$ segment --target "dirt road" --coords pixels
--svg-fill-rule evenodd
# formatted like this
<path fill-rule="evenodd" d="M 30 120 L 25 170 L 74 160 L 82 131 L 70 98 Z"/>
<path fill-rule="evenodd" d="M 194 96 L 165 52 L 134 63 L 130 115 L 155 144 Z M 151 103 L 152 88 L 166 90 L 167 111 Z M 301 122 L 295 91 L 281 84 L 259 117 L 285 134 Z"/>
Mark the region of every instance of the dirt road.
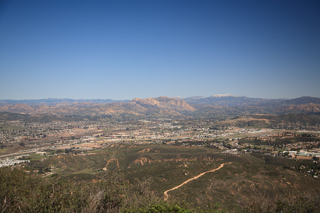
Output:
<path fill-rule="evenodd" d="M 179 188 L 187 183 L 200 177 L 207 173 L 214 172 L 220 169 L 224 166 L 224 162 L 223 164 L 221 164 L 218 168 L 204 172 L 194 177 L 187 180 L 181 184 L 175 187 L 164 192 L 164 200 L 167 200 L 169 196 L 168 197 L 168 192 L 172 191 Z"/>

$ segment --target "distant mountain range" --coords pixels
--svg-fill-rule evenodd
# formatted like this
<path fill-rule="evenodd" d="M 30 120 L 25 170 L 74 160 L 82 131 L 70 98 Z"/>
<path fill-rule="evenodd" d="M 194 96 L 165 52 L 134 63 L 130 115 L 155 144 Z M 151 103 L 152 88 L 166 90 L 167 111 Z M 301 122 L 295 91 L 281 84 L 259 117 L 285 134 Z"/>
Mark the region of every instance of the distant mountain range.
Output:
<path fill-rule="evenodd" d="M 92 99 L 83 99 L 79 100 L 71 99 L 50 99 L 28 100 L 0 100 L 0 112 L 35 114 L 69 115 L 90 116 L 108 115 L 115 116 L 123 115 L 149 117 L 191 116 L 202 117 L 212 117 L 254 114 L 274 114 L 299 113 L 320 114 L 320 98 L 310 97 L 302 97 L 294 99 L 273 99 L 251 98 L 243 96 L 237 96 L 229 94 L 222 94 L 208 97 L 197 96 L 186 98 L 178 98 L 162 97 L 141 99 L 137 98 L 130 100 Z"/>
<path fill-rule="evenodd" d="M 268 99 L 254 98 L 250 98 L 243 96 L 237 96 L 229 94 L 221 94 L 217 95 L 213 95 L 209 97 L 206 97 L 196 96 L 183 99 L 184 100 L 189 104 L 211 104 L 226 106 L 242 106 L 255 104 L 268 103 L 280 101 L 285 100 L 283 99 Z"/>
<path fill-rule="evenodd" d="M 0 106 L 10 104 L 19 104 L 38 105 L 44 104 L 49 105 L 55 105 L 61 103 L 73 103 L 75 102 L 80 103 L 87 102 L 104 104 L 118 102 L 128 102 L 128 100 L 122 100 L 102 99 L 69 99 L 65 98 L 61 99 L 55 98 L 50 98 L 46 99 L 42 99 L 18 100 L 14 100 L 8 99 L 0 100 Z"/>

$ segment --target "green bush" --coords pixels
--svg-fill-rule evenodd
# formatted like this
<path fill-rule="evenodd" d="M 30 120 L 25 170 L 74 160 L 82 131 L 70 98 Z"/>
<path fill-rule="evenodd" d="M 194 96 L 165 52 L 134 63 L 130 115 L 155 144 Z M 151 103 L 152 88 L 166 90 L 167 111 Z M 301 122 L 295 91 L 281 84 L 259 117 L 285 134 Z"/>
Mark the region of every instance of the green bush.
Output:
<path fill-rule="evenodd" d="M 137 210 L 133 210 L 127 209 L 123 211 L 125 212 L 131 212 L 148 213 L 172 213 L 170 212 L 179 213 L 189 213 L 190 211 L 177 205 L 172 205 L 161 203 L 163 204 L 158 204 L 152 205 L 145 207 L 143 207 Z"/>

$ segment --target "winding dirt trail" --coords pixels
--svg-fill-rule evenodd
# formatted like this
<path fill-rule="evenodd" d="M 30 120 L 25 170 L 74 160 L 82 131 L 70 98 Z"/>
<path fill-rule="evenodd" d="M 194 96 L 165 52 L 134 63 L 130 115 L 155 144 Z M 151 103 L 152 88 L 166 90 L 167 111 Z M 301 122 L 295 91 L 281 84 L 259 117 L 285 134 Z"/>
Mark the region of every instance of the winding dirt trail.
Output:
<path fill-rule="evenodd" d="M 167 200 L 169 196 L 168 197 L 168 192 L 172 191 L 179 188 L 184 185 L 193 180 L 197 179 L 207 173 L 214 172 L 220 169 L 224 166 L 224 163 L 222 163 L 219 167 L 212 170 L 207 171 L 200 174 L 194 177 L 187 180 L 181 184 L 175 187 L 164 192 L 164 201 L 166 201 Z"/>

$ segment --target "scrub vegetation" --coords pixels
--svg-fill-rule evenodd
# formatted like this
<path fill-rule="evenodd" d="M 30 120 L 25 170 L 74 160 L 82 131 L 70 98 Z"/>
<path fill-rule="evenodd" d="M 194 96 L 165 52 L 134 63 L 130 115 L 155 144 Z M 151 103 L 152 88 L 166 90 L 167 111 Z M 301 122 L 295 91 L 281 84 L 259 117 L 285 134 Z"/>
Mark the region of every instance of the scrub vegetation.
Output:
<path fill-rule="evenodd" d="M 319 194 L 320 184 L 319 180 L 287 168 L 295 163 L 295 160 L 267 157 L 260 155 L 244 154 L 236 156 L 222 154 L 219 150 L 202 147 L 181 147 L 169 145 L 133 145 L 119 144 L 108 148 L 80 155 L 69 154 L 54 156 L 43 160 L 31 161 L 23 167 L 6 167 L 0 168 L 0 204 L 1 212 L 144 212 L 315 212 L 319 211 Z M 175 190 L 168 192 L 169 198 L 164 202 L 164 192 L 202 173 L 218 168 L 223 162 L 225 166 L 211 173 L 207 173 L 200 177 L 189 182 Z"/>

